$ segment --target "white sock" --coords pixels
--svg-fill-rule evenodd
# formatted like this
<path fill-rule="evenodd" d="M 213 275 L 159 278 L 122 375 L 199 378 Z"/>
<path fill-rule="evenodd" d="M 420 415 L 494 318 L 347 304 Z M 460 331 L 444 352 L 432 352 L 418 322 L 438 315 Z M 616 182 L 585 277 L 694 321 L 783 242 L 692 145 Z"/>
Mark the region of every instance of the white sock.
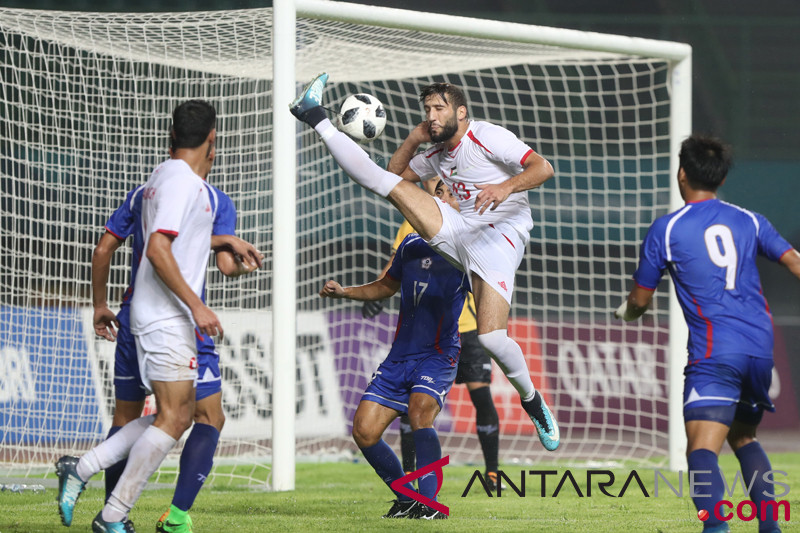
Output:
<path fill-rule="evenodd" d="M 507 335 L 507 330 L 496 330 L 489 333 L 478 335 L 479 342 L 490 354 L 520 395 L 523 401 L 527 401 L 533 398 L 535 390 L 521 347 Z"/>
<path fill-rule="evenodd" d="M 109 522 L 118 522 L 124 520 L 130 510 L 138 499 L 145 487 L 149 478 L 158 468 L 177 441 L 158 427 L 150 425 L 130 450 L 126 467 L 106 505 L 103 509 L 103 519 Z"/>
<path fill-rule="evenodd" d="M 87 481 L 95 474 L 115 464 L 126 457 L 134 443 L 155 420 L 155 414 L 133 420 L 124 426 L 107 440 L 97 446 L 81 457 L 76 467 L 78 475 L 83 481 Z"/>
<path fill-rule="evenodd" d="M 341 167 L 356 183 L 381 196 L 386 197 L 403 178 L 383 169 L 371 160 L 366 152 L 354 141 L 345 134 L 340 132 L 329 119 L 325 119 L 316 125 L 315 129 L 325 143 L 330 153 Z"/>

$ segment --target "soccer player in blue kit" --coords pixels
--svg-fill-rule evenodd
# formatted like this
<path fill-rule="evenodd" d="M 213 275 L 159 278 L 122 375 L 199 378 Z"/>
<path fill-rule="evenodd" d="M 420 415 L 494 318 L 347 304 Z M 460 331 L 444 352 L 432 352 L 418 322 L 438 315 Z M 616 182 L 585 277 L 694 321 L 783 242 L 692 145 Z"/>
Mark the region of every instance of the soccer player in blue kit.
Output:
<path fill-rule="evenodd" d="M 116 340 L 114 379 L 115 395 L 115 410 L 107 440 L 80 458 L 63 456 L 57 464 L 57 472 L 62 480 L 59 492 L 59 509 L 64 525 L 71 525 L 73 509 L 80 492 L 66 490 L 70 476 L 80 478 L 80 491 L 84 482 L 101 469 L 106 469 L 106 501 L 110 495 L 126 466 L 127 445 L 140 430 L 144 430 L 153 420 L 153 416 L 144 417 L 128 428 L 129 438 L 110 440 L 129 423 L 140 418 L 145 399 L 145 391 L 140 374 L 135 341 L 130 331 L 130 304 L 137 272 L 143 252 L 144 241 L 141 218 L 143 184 L 130 192 L 123 203 L 110 217 L 93 255 L 92 274 L 94 316 L 93 320 L 96 334 L 110 341 Z M 213 458 L 225 419 L 221 402 L 221 381 L 218 355 L 213 340 L 207 334 L 196 331 L 198 377 L 195 399 L 196 403 L 195 422 L 181 454 L 180 471 L 171 507 L 158 522 L 156 530 L 161 532 L 191 531 L 192 525 L 188 512 L 213 465 Z M 232 200 L 216 187 L 206 184 L 214 213 L 211 243 L 219 270 L 227 276 L 234 277 L 251 272 L 260 266 L 262 256 L 253 246 L 235 236 L 236 212 Z M 133 236 L 130 284 L 125 292 L 119 313 L 115 315 L 108 307 L 106 299 L 107 280 L 112 256 L 129 236 Z"/>
<path fill-rule="evenodd" d="M 695 479 L 693 500 L 697 509 L 709 511 L 703 532 L 728 532 L 728 524 L 717 516 L 715 508 L 724 495 L 725 486 L 718 463 L 718 455 L 726 438 L 737 458 L 746 484 L 751 482 L 750 497 L 760 510 L 762 502 L 772 501 L 775 488 L 768 478 L 761 477 L 772 470 L 768 457 L 756 438 L 756 431 L 765 410 L 775 411 L 768 393 L 773 369 L 773 325 L 756 266 L 756 255 L 762 255 L 785 266 L 800 279 L 800 253 L 781 237 L 765 217 L 718 199 L 716 192 L 725 180 L 731 161 L 729 148 L 716 139 L 695 135 L 682 142 L 678 182 L 685 207 L 655 220 L 641 246 L 639 265 L 634 275 L 635 286 L 615 314 L 626 321 L 635 320 L 645 312 L 664 272 L 668 270 L 689 328 L 688 361 L 684 371 L 684 411 L 689 472 Z M 759 524 L 759 533 L 780 533 L 780 528 L 769 512 Z"/>
<path fill-rule="evenodd" d="M 417 456 L 417 467 L 420 469 L 442 458 L 441 447 L 433 424 L 455 379 L 460 349 L 458 322 L 469 286 L 467 276 L 437 254 L 417 233 L 411 233 L 401 243 L 385 276 L 365 285 L 344 288 L 335 281 L 327 281 L 320 292 L 320 297 L 341 298 L 363 301 L 374 301 L 387 298 L 401 290 L 401 304 L 396 334 L 389 354 L 377 369 L 365 391 L 354 416 L 352 436 L 369 463 L 388 486 L 405 475 L 398 456 L 381 437 L 393 419 L 407 412 L 412 427 Z M 386 518 L 447 519 L 445 514 L 396 492 L 397 497 Z M 428 475 L 419 479 L 419 493 L 433 500 L 438 489 L 436 476 Z M 453 202 L 452 196 L 448 194 L 436 201 Z"/>

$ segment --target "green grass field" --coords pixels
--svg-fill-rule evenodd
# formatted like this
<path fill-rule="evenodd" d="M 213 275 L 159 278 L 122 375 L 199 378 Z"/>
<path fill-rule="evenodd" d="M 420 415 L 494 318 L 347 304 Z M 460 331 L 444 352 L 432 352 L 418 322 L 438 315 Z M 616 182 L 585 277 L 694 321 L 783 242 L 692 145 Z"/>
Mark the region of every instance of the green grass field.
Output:
<path fill-rule="evenodd" d="M 526 497 L 520 497 L 509 488 L 500 498 L 488 496 L 475 484 L 465 498 L 462 494 L 475 468 L 449 465 L 444 467 L 444 482 L 439 500 L 451 509 L 448 521 L 384 520 L 379 517 L 390 508 L 391 494 L 366 463 L 331 463 L 326 464 L 298 464 L 296 491 L 281 493 L 255 492 L 234 488 L 218 489 L 209 486 L 201 492 L 191 513 L 197 533 L 206 533 L 231 531 L 261 533 L 266 532 L 439 531 L 516 532 L 589 532 L 595 533 L 662 532 L 667 533 L 700 532 L 702 528 L 688 494 L 688 482 L 684 474 L 684 497 L 678 497 L 664 485 L 660 486 L 659 497 L 645 497 L 634 480 L 622 497 L 603 496 L 594 482 L 591 497 L 586 497 L 586 469 L 569 468 L 584 496 L 580 497 L 568 481 L 556 498 L 551 495 L 567 469 L 562 466 L 551 468 L 559 474 L 547 478 L 546 496 L 541 498 L 541 477 L 527 476 Z M 103 490 L 91 487 L 81 496 L 71 529 L 61 526 L 55 502 L 56 490 L 49 487 L 44 494 L 22 494 L 0 493 L 0 533 L 29 532 L 88 531 L 92 519 L 102 506 Z M 154 531 L 155 522 L 171 501 L 172 489 L 146 490 L 130 515 L 139 532 Z M 785 480 L 791 491 L 784 497 L 796 513 L 800 510 L 800 454 L 773 454 L 773 468 L 789 473 Z M 617 478 L 607 492 L 617 495 L 631 472 L 629 468 L 613 470 Z M 729 482 L 739 468 L 732 454 L 724 454 L 720 461 Z M 730 521 L 732 532 L 757 531 L 757 522 L 744 522 L 735 518 Z M 647 491 L 652 494 L 654 475 L 652 470 L 636 469 Z M 800 517 L 782 525 L 783 532 L 800 531 Z M 511 479 L 519 479 L 521 466 L 504 470 Z M 736 503 L 745 499 L 740 486 L 730 500 Z M 677 474 L 668 474 L 666 479 L 677 489 Z M 536 466 L 537 471 L 548 467 Z"/>

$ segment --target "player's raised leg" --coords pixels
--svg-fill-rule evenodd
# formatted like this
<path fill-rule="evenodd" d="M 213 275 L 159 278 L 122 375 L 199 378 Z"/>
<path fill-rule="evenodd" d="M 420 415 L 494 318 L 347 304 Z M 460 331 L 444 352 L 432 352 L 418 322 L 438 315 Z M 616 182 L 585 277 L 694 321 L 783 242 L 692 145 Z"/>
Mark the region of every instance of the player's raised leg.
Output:
<path fill-rule="evenodd" d="M 372 161 L 363 149 L 346 135 L 340 132 L 328 118 L 322 104 L 322 93 L 328 78 L 327 74 L 323 73 L 310 82 L 290 106 L 290 110 L 295 117 L 314 128 L 320 136 L 335 160 L 356 183 L 386 198 L 392 202 L 423 238 L 429 240 L 437 234 L 442 226 L 442 216 L 435 199 L 412 182 L 404 180 L 399 176 L 383 169 Z"/>
<path fill-rule="evenodd" d="M 540 441 L 545 448 L 550 451 L 556 450 L 560 442 L 560 435 L 558 426 L 543 398 L 534 387 L 522 350 L 518 343 L 509 337 L 507 331 L 510 306 L 504 298 L 477 274 L 472 273 L 472 284 L 476 305 L 478 332 L 478 338 L 482 346 L 493 358 L 520 395 L 522 405 L 536 427 Z"/>

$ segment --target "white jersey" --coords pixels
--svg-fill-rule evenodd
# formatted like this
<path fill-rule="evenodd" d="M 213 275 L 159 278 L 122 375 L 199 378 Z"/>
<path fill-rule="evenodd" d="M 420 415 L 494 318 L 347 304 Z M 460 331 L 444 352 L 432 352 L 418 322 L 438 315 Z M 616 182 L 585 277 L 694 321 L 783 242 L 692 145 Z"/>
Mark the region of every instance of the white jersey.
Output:
<path fill-rule="evenodd" d="M 436 177 L 441 177 L 458 200 L 461 214 L 472 223 L 489 224 L 504 222 L 511 224 L 526 244 L 533 225 L 527 191 L 513 193 L 493 211 L 487 209 L 482 215 L 474 210 L 475 199 L 480 190 L 475 185 L 482 184 L 499 184 L 522 172 L 524 160 L 534 151 L 505 128 L 484 121 L 470 121 L 467 131 L 457 146 L 449 150 L 442 142 L 414 156 L 410 162 L 410 169 L 424 181 Z"/>
<path fill-rule="evenodd" d="M 142 230 L 144 237 L 144 250 L 147 250 L 151 235 L 156 232 L 174 236 L 171 249 L 183 277 L 196 294 L 202 297 L 206 275 L 214 215 L 209 194 L 214 194 L 204 180 L 195 174 L 185 160 L 171 159 L 164 162 L 153 171 L 142 192 Z M 144 253 L 134 282 L 136 287 L 131 304 L 131 331 L 135 334 L 142 334 L 173 325 L 195 325 L 189 309 L 163 282 Z"/>

